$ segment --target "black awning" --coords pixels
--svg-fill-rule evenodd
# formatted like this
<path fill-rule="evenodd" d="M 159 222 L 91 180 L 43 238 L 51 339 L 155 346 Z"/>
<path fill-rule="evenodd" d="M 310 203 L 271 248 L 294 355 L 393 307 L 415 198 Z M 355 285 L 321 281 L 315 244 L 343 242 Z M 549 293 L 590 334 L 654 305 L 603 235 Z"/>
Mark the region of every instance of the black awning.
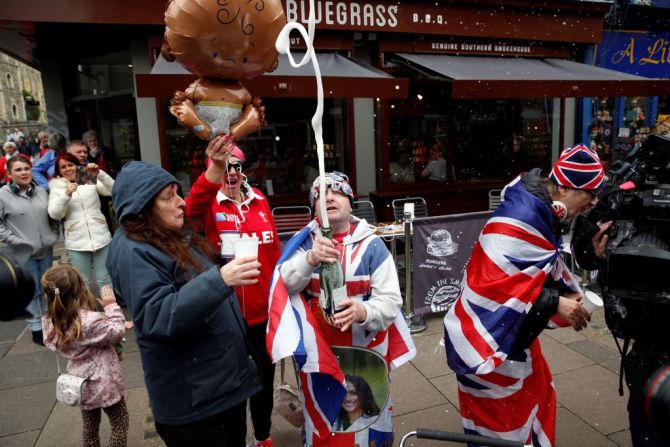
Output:
<path fill-rule="evenodd" d="M 612 96 L 654 96 L 670 90 L 670 80 L 651 79 L 563 59 L 548 58 L 542 59 L 515 57 L 485 57 L 398 53 L 391 57 L 392 61 L 412 68 L 435 78 L 452 83 L 452 99 L 477 99 L 514 98 Z"/>
<path fill-rule="evenodd" d="M 378 69 L 333 52 L 317 54 L 323 82 L 325 97 L 360 97 L 407 98 L 408 80 L 393 77 Z M 313 68 L 311 62 L 299 68 L 292 67 L 286 55 L 280 55 L 277 70 L 254 79 L 241 81 L 254 95 L 269 97 L 316 97 L 316 85 Z M 183 90 L 197 77 L 189 72 L 178 62 L 168 62 L 160 56 L 149 74 L 136 74 L 137 96 L 144 97 L 162 97 L 171 96 L 177 90 Z M 293 53 L 294 59 L 298 63 L 302 58 L 302 53 Z"/>

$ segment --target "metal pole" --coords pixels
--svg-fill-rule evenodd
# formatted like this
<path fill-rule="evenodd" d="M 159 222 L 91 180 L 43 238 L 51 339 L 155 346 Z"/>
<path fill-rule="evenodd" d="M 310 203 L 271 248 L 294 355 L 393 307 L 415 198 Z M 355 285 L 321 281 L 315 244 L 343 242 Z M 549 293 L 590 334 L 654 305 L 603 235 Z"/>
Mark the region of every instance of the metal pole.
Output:
<path fill-rule="evenodd" d="M 414 436 L 418 439 L 424 439 L 445 441 L 449 441 L 459 443 L 468 443 L 492 447 L 533 447 L 520 442 L 488 437 L 487 436 L 449 432 L 418 428 L 418 429 L 405 434 L 401 440 L 400 447 L 404 447 L 407 440 Z"/>
<path fill-rule="evenodd" d="M 413 310 L 412 282 L 411 277 L 411 268 L 412 262 L 411 258 L 412 244 L 412 217 L 410 212 L 404 213 L 405 247 L 405 319 L 410 330 L 410 333 L 418 333 L 427 329 L 427 326 L 422 316 L 414 315 Z"/>
<path fill-rule="evenodd" d="M 405 213 L 404 215 L 405 259 L 405 311 L 407 316 L 412 315 L 413 311 L 412 291 L 411 274 L 411 213 Z"/>

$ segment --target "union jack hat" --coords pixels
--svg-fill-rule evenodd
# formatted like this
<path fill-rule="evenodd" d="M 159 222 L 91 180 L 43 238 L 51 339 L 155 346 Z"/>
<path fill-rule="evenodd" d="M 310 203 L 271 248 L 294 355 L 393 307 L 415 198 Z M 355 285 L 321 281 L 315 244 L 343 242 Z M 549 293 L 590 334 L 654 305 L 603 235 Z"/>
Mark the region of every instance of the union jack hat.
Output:
<path fill-rule="evenodd" d="M 581 144 L 572 148 L 565 149 L 561 154 L 559 158 L 552 168 L 549 178 L 556 184 L 567 188 L 583 190 L 598 190 L 602 185 L 604 177 L 604 169 L 596 152 L 587 146 Z"/>
<path fill-rule="evenodd" d="M 354 196 L 353 191 L 349 183 L 349 179 L 347 175 L 337 171 L 325 172 L 325 179 L 326 189 L 330 188 L 334 191 L 340 192 L 347 196 L 353 208 Z M 318 199 L 320 191 L 320 177 L 317 177 L 313 182 L 312 187 L 310 190 L 310 204 L 313 209 L 315 208 L 316 200 Z"/>

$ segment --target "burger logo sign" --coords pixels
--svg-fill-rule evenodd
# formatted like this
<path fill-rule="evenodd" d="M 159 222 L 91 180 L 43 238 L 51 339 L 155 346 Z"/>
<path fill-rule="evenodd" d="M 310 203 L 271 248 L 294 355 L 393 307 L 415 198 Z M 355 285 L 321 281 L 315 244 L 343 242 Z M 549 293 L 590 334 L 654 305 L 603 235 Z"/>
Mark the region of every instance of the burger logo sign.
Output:
<path fill-rule="evenodd" d="M 460 286 L 461 281 L 454 278 L 439 279 L 435 284 L 430 287 L 425 296 L 424 303 L 426 307 L 430 307 L 431 312 L 436 312 L 447 311 L 453 304 L 459 296 L 461 287 Z"/>
<path fill-rule="evenodd" d="M 447 229 L 439 229 L 434 231 L 433 231 L 427 240 L 427 253 L 433 256 L 440 257 L 446 257 L 455 254 L 458 250 L 458 244 L 453 241 L 451 234 Z"/>

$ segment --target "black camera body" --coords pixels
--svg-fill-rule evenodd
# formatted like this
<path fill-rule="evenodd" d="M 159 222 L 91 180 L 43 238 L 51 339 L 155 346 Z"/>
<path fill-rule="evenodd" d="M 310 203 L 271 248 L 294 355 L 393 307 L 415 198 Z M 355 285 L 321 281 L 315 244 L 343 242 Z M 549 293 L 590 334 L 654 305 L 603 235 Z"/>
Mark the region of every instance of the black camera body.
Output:
<path fill-rule="evenodd" d="M 625 159 L 615 162 L 608 171 L 608 185 L 600 195 L 598 204 L 577 228 L 575 238 L 582 241 L 582 246 L 598 231 L 597 222 L 614 221 L 609 231 L 605 267 L 601 269 L 600 282 L 605 300 L 607 324 L 614 335 L 620 338 L 637 338 L 647 332 L 666 327 L 670 317 L 670 281 L 666 276 L 670 271 L 670 137 L 652 134 L 642 145 L 632 150 Z"/>
<path fill-rule="evenodd" d="M 597 223 L 614 221 L 608 234 L 605 263 L 581 266 L 589 269 L 599 267 L 599 280 L 605 304 L 605 316 L 608 327 L 614 336 L 625 341 L 622 351 L 622 371 L 626 360 L 628 342 L 635 339 L 638 360 L 642 359 L 644 364 L 631 369 L 625 368 L 628 384 L 643 396 L 647 420 L 650 425 L 670 439 L 670 366 L 657 367 L 665 363 L 670 355 L 670 331 L 667 326 L 670 319 L 670 209 L 670 137 L 652 134 L 644 143 L 630 152 L 626 158 L 613 164 L 608 171 L 607 187 L 599 196 L 598 203 L 588 216 L 577 221 L 573 238 L 575 252 L 580 263 L 579 254 L 585 253 L 598 229 Z M 620 393 L 624 392 L 620 383 Z M 586 260 L 594 257 L 584 256 Z"/>

